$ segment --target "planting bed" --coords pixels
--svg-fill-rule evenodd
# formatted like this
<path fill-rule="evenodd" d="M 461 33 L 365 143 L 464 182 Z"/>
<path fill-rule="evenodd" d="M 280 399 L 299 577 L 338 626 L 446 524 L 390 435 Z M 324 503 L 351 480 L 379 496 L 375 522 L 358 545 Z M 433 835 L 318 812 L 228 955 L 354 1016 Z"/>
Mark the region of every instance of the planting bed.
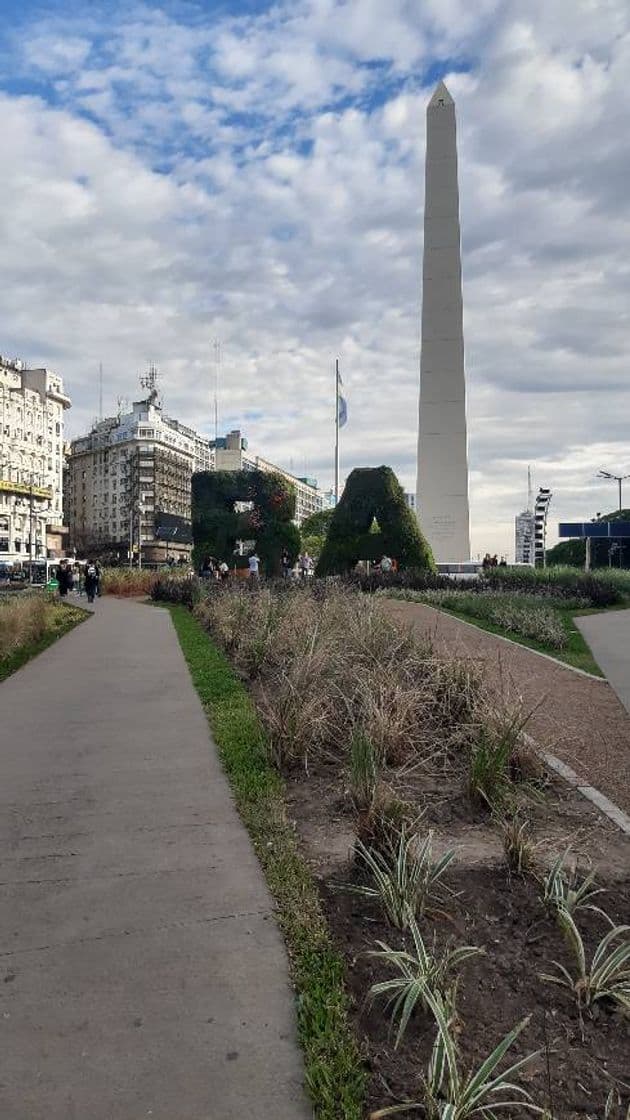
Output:
<path fill-rule="evenodd" d="M 623 929 L 614 934 L 621 954 L 614 983 L 615 1012 L 610 994 L 587 989 L 594 950 L 611 926 L 630 921 L 630 841 L 573 790 L 546 774 L 522 733 L 529 710 L 545 697 L 541 688 L 522 705 L 518 689 L 501 689 L 498 675 L 479 657 L 453 657 L 436 635 L 395 619 L 395 609 L 429 610 L 412 604 L 379 603 L 375 598 L 319 583 L 312 589 L 218 589 L 195 605 L 194 612 L 249 688 L 260 722 L 242 749 L 266 752 L 268 762 L 284 776 L 287 818 L 317 885 L 335 946 L 342 956 L 354 1023 L 369 1074 L 366 1115 L 423 1098 L 422 1079 L 438 1032 L 450 1052 L 451 1070 L 476 1068 L 522 1019 L 532 1017 L 499 1069 L 539 1049 L 543 1051 L 511 1078 L 549 1120 L 602 1120 L 611 1086 L 630 1096 L 630 939 Z M 609 916 L 584 908 L 573 911 L 585 948 L 584 982 L 575 988 L 551 985 L 539 973 L 556 973 L 555 961 L 570 971 L 570 987 L 578 974 L 576 955 L 560 931 L 574 905 L 572 871 L 581 883 L 593 865 L 606 892 L 593 899 Z M 447 1109 L 461 1093 L 452 1078 L 433 1087 L 433 1103 L 418 1110 L 428 1120 L 524 1116 L 525 1110 L 486 1099 L 487 1110 Z M 398 1046 L 390 1024 L 391 1005 L 368 999 L 371 985 L 405 977 L 403 967 L 412 971 L 414 1005 Z M 335 1120 L 358 1120 L 357 1104 L 344 1106 L 344 1076 L 337 1077 Z M 553 881 L 560 891 L 543 902 L 543 885 L 553 864 L 566 853 L 566 875 Z M 443 954 L 465 945 L 482 951 L 455 967 Z M 557 669 L 576 682 L 605 690 L 606 685 Z M 388 914 L 373 901 L 377 883 L 389 902 Z M 373 956 L 381 941 L 391 953 L 387 960 Z M 612 1103 L 605 1120 L 622 1120 Z M 417 961 L 399 954 L 414 947 Z M 288 925 L 281 900 L 280 922 Z M 354 1085 L 361 1079 L 354 1060 Z M 537 658 L 548 673 L 555 667 Z M 599 997 L 586 1008 L 587 995 Z"/>
<path fill-rule="evenodd" d="M 486 953 L 463 964 L 459 988 L 457 1040 L 466 1066 L 477 1064 L 524 1015 L 532 1013 L 531 1023 L 514 1047 L 517 1055 L 548 1048 L 524 1073 L 523 1081 L 540 1107 L 552 1107 L 554 1120 L 603 1117 L 606 1097 L 614 1080 L 627 1081 L 630 1068 L 630 1022 L 605 1008 L 594 1020 L 585 1014 L 582 1023 L 570 993 L 541 980 L 538 973 L 551 972 L 554 959 L 572 967 L 561 933 L 541 903 L 542 888 L 533 876 L 514 874 L 508 870 L 499 833 L 488 818 L 474 812 L 456 784 L 443 777 L 392 780 L 397 791 L 425 814 L 426 827 L 435 830 L 434 853 L 455 847 L 456 857 L 445 878 L 454 895 L 447 899 L 444 915 L 427 916 L 421 927 L 426 942 L 435 934 L 439 946 L 449 941 L 480 946 Z M 416 1011 L 398 1050 L 383 1002 L 368 1005 L 365 998 L 372 984 L 391 977 L 391 970 L 366 955 L 378 940 L 397 948 L 405 944 L 404 936 L 385 922 L 376 904 L 338 888 L 361 877 L 353 856 L 354 837 L 352 808 L 334 767 L 320 767 L 306 779 L 295 776 L 288 784 L 288 809 L 320 889 L 334 939 L 346 962 L 347 983 L 354 999 L 355 1025 L 369 1066 L 368 1112 L 407 1099 L 418 1099 L 420 1075 L 425 1069 L 436 1033 L 430 1015 Z M 598 882 L 609 890 L 597 900 L 616 922 L 630 922 L 630 842 L 577 795 L 557 781 L 549 785 L 543 802 L 526 807 L 533 839 L 541 845 L 537 855 L 542 869 L 570 845 L 586 874 L 590 861 L 598 870 Z M 606 922 L 596 914 L 579 918 L 591 951 L 606 931 Z"/>

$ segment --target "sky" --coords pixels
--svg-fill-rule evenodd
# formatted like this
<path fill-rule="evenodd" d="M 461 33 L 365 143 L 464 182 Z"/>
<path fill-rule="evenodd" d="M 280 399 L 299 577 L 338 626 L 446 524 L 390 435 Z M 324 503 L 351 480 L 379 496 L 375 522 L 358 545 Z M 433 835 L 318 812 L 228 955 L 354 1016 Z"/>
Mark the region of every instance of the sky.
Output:
<path fill-rule="evenodd" d="M 457 107 L 473 556 L 488 550 L 513 555 L 513 517 L 525 506 L 528 463 L 536 485 L 551 487 L 550 544 L 559 520 L 584 520 L 616 506 L 616 486 L 596 479 L 597 469 L 630 472 L 630 146 L 630 8 L 626 0 L 325 0 L 164 0 L 150 3 L 110 0 L 0 0 L 0 109 L 4 150 L 0 178 L 0 352 L 59 371 L 74 402 L 66 421 L 69 436 L 84 433 L 98 413 L 98 366 L 103 365 L 105 415 L 141 395 L 138 378 L 155 362 L 166 412 L 213 436 L 214 340 L 220 339 L 219 428 L 240 427 L 254 452 L 330 487 L 333 478 L 334 360 L 339 357 L 350 415 L 342 434 L 342 478 L 355 466 L 390 464 L 407 490 L 415 490 L 426 104 L 438 79 L 445 79 Z"/>

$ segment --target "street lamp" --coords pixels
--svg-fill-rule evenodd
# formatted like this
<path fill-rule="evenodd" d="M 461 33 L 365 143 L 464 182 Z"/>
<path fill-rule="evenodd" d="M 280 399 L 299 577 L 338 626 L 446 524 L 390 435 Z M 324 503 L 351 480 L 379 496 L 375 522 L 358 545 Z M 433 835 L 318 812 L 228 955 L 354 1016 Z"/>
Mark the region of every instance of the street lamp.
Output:
<path fill-rule="evenodd" d="M 600 477 L 616 481 L 618 484 L 618 490 L 619 512 L 622 512 L 622 482 L 630 478 L 630 474 L 628 474 L 621 476 L 616 475 L 601 468 L 598 472 L 598 477 Z"/>

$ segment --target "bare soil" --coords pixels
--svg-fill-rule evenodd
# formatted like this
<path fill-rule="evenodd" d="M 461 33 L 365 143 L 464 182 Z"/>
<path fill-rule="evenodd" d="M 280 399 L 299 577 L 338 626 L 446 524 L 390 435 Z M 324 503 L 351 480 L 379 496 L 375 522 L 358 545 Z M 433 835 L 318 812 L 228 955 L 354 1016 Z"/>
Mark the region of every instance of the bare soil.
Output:
<path fill-rule="evenodd" d="M 423 937 L 483 947 L 484 955 L 465 963 L 457 996 L 460 1021 L 458 1040 L 465 1067 L 479 1063 L 518 1021 L 531 1013 L 531 1022 L 514 1047 L 514 1058 L 541 1048 L 544 1052 L 524 1073 L 522 1081 L 542 1107 L 552 1106 L 554 1120 L 601 1117 L 611 1084 L 630 1080 L 630 1022 L 606 1007 L 581 1019 L 571 994 L 540 979 L 539 972 L 553 972 L 552 961 L 558 960 L 571 970 L 574 966 L 555 921 L 546 914 L 541 901 L 541 887 L 535 876 L 508 872 L 500 833 L 484 811 L 473 809 L 459 776 L 421 773 L 386 775 L 396 795 L 410 803 L 434 832 L 435 853 L 454 847 L 457 857 L 446 876 L 452 892 L 444 913 L 424 917 Z M 342 889 L 359 874 L 353 857 L 354 816 L 339 768 L 320 765 L 306 777 L 302 773 L 288 782 L 288 811 L 317 880 L 335 941 L 345 960 L 348 987 L 353 997 L 356 1028 L 364 1049 L 369 1075 L 368 1112 L 407 1099 L 415 1100 L 436 1032 L 431 1017 L 416 1011 L 400 1048 L 395 1049 L 385 1006 L 366 1004 L 369 986 L 392 975 L 385 965 L 365 955 L 380 939 L 392 947 L 401 947 L 404 936 L 387 924 L 370 901 Z M 616 922 L 630 922 L 630 841 L 571 789 L 556 779 L 547 784 L 543 801 L 525 801 L 522 812 L 529 820 L 541 876 L 556 856 L 570 847 L 581 868 L 597 867 L 599 883 L 609 889 L 601 904 Z M 608 927 L 600 916 L 580 913 L 579 924 L 591 953 Z"/>

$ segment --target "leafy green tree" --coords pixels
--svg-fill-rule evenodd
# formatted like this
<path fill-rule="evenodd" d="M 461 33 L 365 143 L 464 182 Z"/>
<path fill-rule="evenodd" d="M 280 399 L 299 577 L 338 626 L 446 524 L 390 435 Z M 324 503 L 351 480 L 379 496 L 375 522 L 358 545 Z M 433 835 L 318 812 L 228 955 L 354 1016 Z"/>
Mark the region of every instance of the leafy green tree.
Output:
<path fill-rule="evenodd" d="M 353 569 L 359 560 L 377 561 L 385 554 L 396 559 L 400 568 L 436 570 L 431 550 L 421 532 L 415 515 L 407 505 L 402 488 L 391 468 L 382 466 L 375 468 L 356 468 L 349 476 L 341 500 L 333 512 L 327 538 L 316 569 L 318 575 L 342 574 Z"/>
<path fill-rule="evenodd" d="M 331 508 L 316 512 L 303 520 L 300 527 L 301 531 L 303 537 L 318 536 L 326 536 L 330 527 L 334 511 L 335 509 Z"/>

